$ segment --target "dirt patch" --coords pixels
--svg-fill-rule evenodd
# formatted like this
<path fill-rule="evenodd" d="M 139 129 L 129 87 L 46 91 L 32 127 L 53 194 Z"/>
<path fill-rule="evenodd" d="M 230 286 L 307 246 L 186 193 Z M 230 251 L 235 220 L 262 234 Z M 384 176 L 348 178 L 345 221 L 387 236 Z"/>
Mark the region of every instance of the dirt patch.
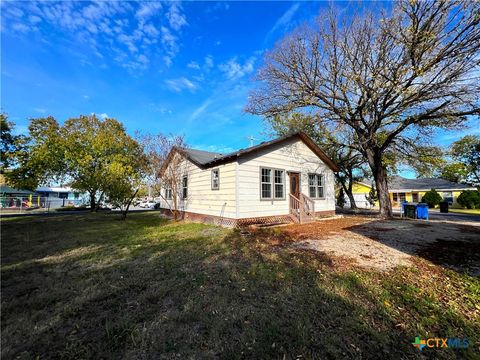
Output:
<path fill-rule="evenodd" d="M 366 268 L 373 268 L 378 270 L 385 271 L 399 265 L 410 265 L 409 260 L 410 256 L 396 249 L 385 246 L 374 239 L 367 238 L 356 234 L 350 234 L 346 237 L 345 234 L 336 234 L 322 240 L 304 240 L 296 244 L 295 247 L 310 249 L 322 252 L 335 257 L 351 258 L 350 264 Z"/>
<path fill-rule="evenodd" d="M 436 264 L 460 271 L 466 271 L 472 274 L 480 274 L 480 223 L 476 226 L 461 225 L 437 221 L 423 222 L 408 220 L 381 220 L 373 218 L 349 216 L 345 218 L 299 225 L 290 225 L 283 230 L 296 241 L 292 246 L 298 249 L 308 249 L 317 251 L 333 257 L 342 257 L 351 259 L 352 266 L 357 266 L 379 270 L 386 271 L 400 265 L 409 266 L 413 257 L 420 256 Z"/>
<path fill-rule="evenodd" d="M 328 220 L 324 220 L 300 225 L 294 224 L 282 228 L 283 232 L 296 239 L 322 239 L 330 235 L 344 231 L 350 227 L 357 225 L 375 221 L 375 218 L 363 217 L 349 216 L 347 217 L 339 218 Z"/>

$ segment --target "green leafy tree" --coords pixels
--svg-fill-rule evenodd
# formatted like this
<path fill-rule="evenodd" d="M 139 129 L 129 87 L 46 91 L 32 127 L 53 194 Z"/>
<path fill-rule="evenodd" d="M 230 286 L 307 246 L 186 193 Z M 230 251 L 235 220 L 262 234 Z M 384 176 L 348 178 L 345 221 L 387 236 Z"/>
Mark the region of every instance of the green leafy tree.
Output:
<path fill-rule="evenodd" d="M 32 119 L 29 126 L 29 135 L 24 150 L 16 155 L 18 167 L 7 175 L 12 183 L 24 188 L 33 189 L 41 183 L 58 179 L 69 183 L 75 190 L 88 193 L 90 200 L 90 209 L 95 212 L 99 203 L 109 194 L 114 198 L 118 198 L 115 194 L 121 188 L 125 189 L 126 183 L 135 184 L 132 172 L 139 169 L 138 160 L 142 155 L 142 148 L 134 139 L 127 134 L 123 125 L 115 119 L 100 120 L 94 115 L 68 119 L 61 127 L 53 117 Z"/>
<path fill-rule="evenodd" d="M 466 190 L 468 191 L 463 191 L 457 199 L 457 201 L 460 205 L 469 209 L 478 208 L 476 209 L 480 208 L 480 192 L 477 190 Z"/>
<path fill-rule="evenodd" d="M 450 154 L 454 161 L 464 166 L 463 170 L 461 174 L 465 176 L 465 182 L 478 186 L 480 186 L 480 136 L 468 135 L 453 143 L 450 149 Z"/>
<path fill-rule="evenodd" d="M 52 117 L 32 119 L 29 125 L 29 135 L 17 139 L 16 144 L 16 148 L 12 155 L 12 162 L 16 165 L 5 175 L 8 183 L 17 188 L 24 189 L 34 190 L 41 184 L 54 180 L 59 180 L 64 166 L 62 159 L 63 154 L 61 137 L 59 134 L 60 128 L 56 120 Z"/>
<path fill-rule="evenodd" d="M 469 173 L 468 168 L 465 164 L 456 162 L 454 163 L 448 163 L 441 169 L 440 173 L 440 177 L 446 180 L 458 183 L 462 183 L 466 181 Z"/>
<path fill-rule="evenodd" d="M 426 192 L 422 198 L 422 202 L 428 204 L 429 208 L 433 208 L 438 205 L 443 200 L 442 196 L 434 189 L 429 190 L 431 191 Z"/>
<path fill-rule="evenodd" d="M 14 123 L 8 121 L 8 115 L 4 113 L 0 113 L 0 130 L 1 134 L 0 155 L 0 173 L 3 174 L 8 169 L 15 165 L 15 154 L 21 150 L 25 142 L 25 137 L 21 135 L 14 135 L 13 132 L 14 127 Z"/>
<path fill-rule="evenodd" d="M 276 44 L 275 48 L 266 55 L 264 63 L 257 76 L 260 86 L 251 93 L 246 111 L 270 118 L 302 109 L 317 112 L 316 121 L 325 124 L 329 129 L 346 128 L 355 133 L 356 141 L 343 144 L 361 153 L 369 166 L 378 192 L 381 217 L 392 217 L 392 211 L 387 182 L 387 156 L 399 152 L 415 154 L 417 146 L 432 136 L 434 128 L 457 129 L 468 117 L 480 114 L 480 83 L 478 79 L 480 60 L 480 1 L 396 1 L 391 9 L 375 14 L 367 12 L 339 15 L 333 11 L 320 15 L 316 24 L 302 26 Z"/>
<path fill-rule="evenodd" d="M 372 207 L 375 206 L 375 202 L 378 201 L 378 196 L 374 185 L 372 182 L 370 190 L 368 195 L 365 195 L 366 199 Z"/>
<path fill-rule="evenodd" d="M 0 148 L 1 152 L 0 165 L 0 172 L 2 173 L 10 166 L 11 160 L 11 155 L 15 150 L 15 146 L 14 135 L 12 135 L 12 131 L 13 125 L 11 122 L 8 122 L 8 116 L 2 113 L 0 116 L 0 123 L 1 141 Z"/>
<path fill-rule="evenodd" d="M 114 162 L 109 165 L 106 170 L 106 184 L 104 188 L 106 199 L 107 197 L 109 203 L 116 207 L 120 208 L 122 215 L 122 219 L 126 218 L 131 204 L 133 200 L 137 195 L 142 187 L 147 164 L 146 158 L 143 153 L 141 148 L 138 146 L 129 153 L 129 161 Z"/>

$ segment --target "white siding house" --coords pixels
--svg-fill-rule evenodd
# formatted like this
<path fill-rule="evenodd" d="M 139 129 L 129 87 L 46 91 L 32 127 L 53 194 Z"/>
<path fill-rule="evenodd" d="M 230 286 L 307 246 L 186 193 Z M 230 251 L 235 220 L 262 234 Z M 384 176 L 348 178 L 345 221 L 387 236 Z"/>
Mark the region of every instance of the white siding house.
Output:
<path fill-rule="evenodd" d="M 182 156 L 181 177 L 182 184 L 178 190 L 179 208 L 185 218 L 230 226 L 257 223 L 302 222 L 314 220 L 315 216 L 333 214 L 335 210 L 334 171 L 338 171 L 336 166 L 309 137 L 302 133 L 296 133 L 226 155 L 191 149 L 173 149 L 170 156 Z M 160 208 L 172 209 L 172 200 L 161 200 Z M 165 168 L 169 166 L 168 159 Z"/>

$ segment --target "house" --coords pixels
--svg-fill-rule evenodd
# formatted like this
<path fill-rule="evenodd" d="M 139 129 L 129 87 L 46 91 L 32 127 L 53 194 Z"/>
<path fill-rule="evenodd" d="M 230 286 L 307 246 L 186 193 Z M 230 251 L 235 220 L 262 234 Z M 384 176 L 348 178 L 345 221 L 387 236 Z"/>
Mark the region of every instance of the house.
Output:
<path fill-rule="evenodd" d="M 463 184 L 456 183 L 446 180 L 438 178 L 429 178 L 409 179 L 397 176 L 391 178 L 388 182 L 390 198 L 393 207 L 399 207 L 402 201 L 413 202 L 420 202 L 424 194 L 433 188 L 451 205 L 457 205 L 456 200 L 462 191 L 467 190 L 476 190 L 476 188 Z M 368 201 L 366 201 L 366 197 L 371 189 L 371 185 L 365 182 L 356 182 L 352 188 L 354 196 L 358 207 L 369 207 Z"/>
<path fill-rule="evenodd" d="M 61 187 L 57 186 L 51 187 L 45 186 L 41 186 L 35 189 L 37 193 L 44 197 L 50 197 L 62 199 L 75 200 L 80 200 L 80 194 L 78 191 L 74 191 L 71 187 Z"/>
<path fill-rule="evenodd" d="M 187 148 L 173 148 L 169 155 L 161 172 L 171 171 L 171 163 L 176 164 L 176 171 L 181 172 L 181 185 L 177 195 L 179 200 L 178 210 L 188 219 L 232 227 L 258 223 L 306 222 L 314 220 L 315 216 L 326 215 L 333 215 L 335 211 L 334 174 L 339 169 L 326 155 L 306 134 L 299 132 L 228 154 L 222 154 Z M 172 189 L 164 188 L 160 205 L 162 209 L 172 209 Z M 177 156 L 182 157 L 177 161 L 171 161 Z"/>

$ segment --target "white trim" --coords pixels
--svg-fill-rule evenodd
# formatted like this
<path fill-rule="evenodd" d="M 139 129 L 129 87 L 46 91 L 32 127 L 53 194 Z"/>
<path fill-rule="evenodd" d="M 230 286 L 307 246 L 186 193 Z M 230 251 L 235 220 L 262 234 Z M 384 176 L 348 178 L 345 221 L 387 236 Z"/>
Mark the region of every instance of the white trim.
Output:
<path fill-rule="evenodd" d="M 239 165 L 237 160 L 235 163 L 235 211 L 236 217 L 238 220 L 240 212 L 239 209 Z"/>

